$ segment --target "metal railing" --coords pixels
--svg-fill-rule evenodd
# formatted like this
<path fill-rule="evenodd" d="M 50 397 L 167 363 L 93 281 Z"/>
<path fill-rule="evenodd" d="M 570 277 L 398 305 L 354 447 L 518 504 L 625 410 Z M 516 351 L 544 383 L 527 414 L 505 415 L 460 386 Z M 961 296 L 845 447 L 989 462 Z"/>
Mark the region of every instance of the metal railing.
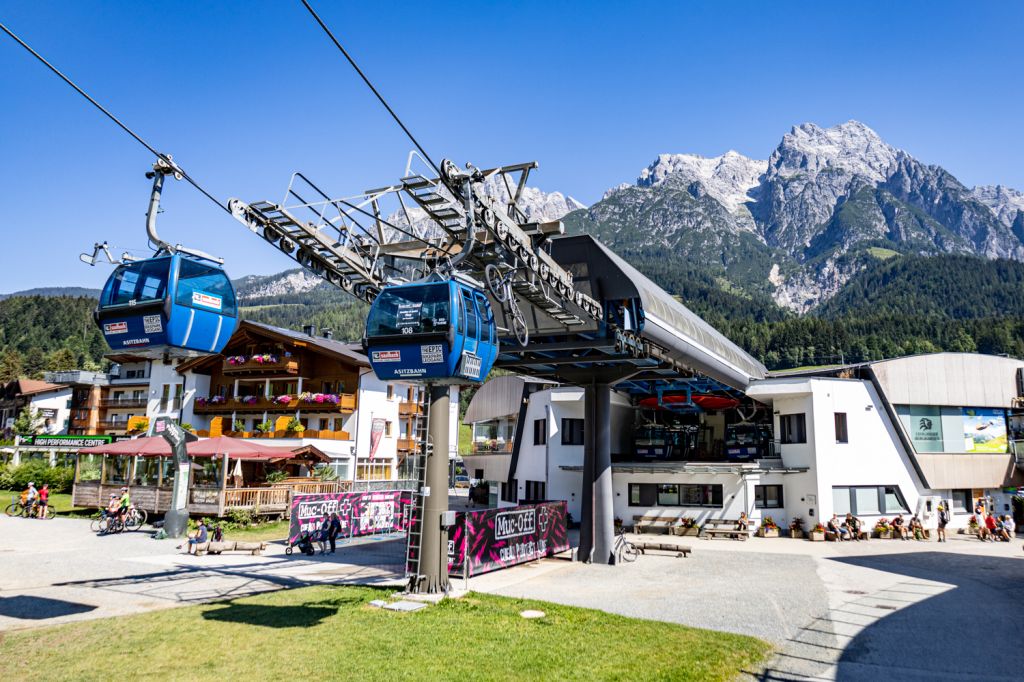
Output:
<path fill-rule="evenodd" d="M 148 406 L 148 398 L 116 398 L 114 399 L 105 399 L 100 401 L 100 407 L 107 408 L 140 408 Z"/>

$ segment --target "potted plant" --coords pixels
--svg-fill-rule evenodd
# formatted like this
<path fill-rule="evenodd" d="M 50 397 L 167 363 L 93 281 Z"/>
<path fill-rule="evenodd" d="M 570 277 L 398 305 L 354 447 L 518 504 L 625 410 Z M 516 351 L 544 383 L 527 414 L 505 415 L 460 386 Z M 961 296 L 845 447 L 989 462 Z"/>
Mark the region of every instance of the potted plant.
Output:
<path fill-rule="evenodd" d="M 892 527 L 889 521 L 883 517 L 878 520 L 874 526 L 873 531 L 877 538 L 884 539 L 892 539 Z"/>
<path fill-rule="evenodd" d="M 289 405 L 292 401 L 292 396 L 288 394 L 285 394 L 274 397 L 271 401 L 276 404 L 285 406 Z"/>
<path fill-rule="evenodd" d="M 265 436 L 273 432 L 273 422 L 268 420 L 256 424 L 255 429 L 259 436 Z"/>
<path fill-rule="evenodd" d="M 616 534 L 622 531 L 623 524 L 623 520 L 618 517 L 614 517 L 614 527 Z"/>
<path fill-rule="evenodd" d="M 286 431 L 289 435 L 293 435 L 300 438 L 305 429 L 305 426 L 298 419 L 293 417 L 286 425 Z"/>
<path fill-rule="evenodd" d="M 268 473 L 266 477 L 266 482 L 271 485 L 284 481 L 289 475 L 284 471 L 279 470 L 275 470 Z"/>
<path fill-rule="evenodd" d="M 804 523 L 801 517 L 794 517 L 790 522 L 789 526 L 790 538 L 804 538 L 804 531 L 803 527 Z"/>
<path fill-rule="evenodd" d="M 244 432 L 245 428 L 245 422 L 240 419 L 234 419 L 232 426 L 234 432 L 239 433 Z"/>
<path fill-rule="evenodd" d="M 979 534 L 979 523 L 978 518 L 973 514 L 968 521 L 968 533 L 976 535 Z"/>
<path fill-rule="evenodd" d="M 764 538 L 772 537 L 776 538 L 779 537 L 779 528 L 771 516 L 766 516 L 762 521 L 761 525 L 758 529 L 757 533 L 759 537 L 766 537 Z"/>
<path fill-rule="evenodd" d="M 692 517 L 682 517 L 674 530 L 675 534 L 682 536 L 697 535 L 699 528 L 697 525 L 696 519 Z"/>
<path fill-rule="evenodd" d="M 823 542 L 825 539 L 825 527 L 819 522 L 812 527 L 808 535 L 808 540 L 815 542 Z"/>

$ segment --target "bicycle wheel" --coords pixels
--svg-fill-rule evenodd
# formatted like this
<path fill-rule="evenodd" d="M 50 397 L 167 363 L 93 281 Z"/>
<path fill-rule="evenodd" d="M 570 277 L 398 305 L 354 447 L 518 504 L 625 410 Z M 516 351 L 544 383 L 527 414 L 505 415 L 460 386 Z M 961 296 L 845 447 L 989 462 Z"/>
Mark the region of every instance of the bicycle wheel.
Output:
<path fill-rule="evenodd" d="M 633 543 L 627 541 L 624 542 L 620 556 L 627 562 L 633 562 L 640 555 L 636 547 Z"/>
<path fill-rule="evenodd" d="M 521 347 L 526 347 L 529 339 L 529 330 L 524 316 L 517 306 L 513 304 L 510 311 L 512 316 L 512 331 Z"/>
<path fill-rule="evenodd" d="M 24 507 L 19 503 L 16 502 L 11 504 L 6 507 L 5 512 L 7 516 L 12 517 L 19 516 L 24 514 Z"/>
<path fill-rule="evenodd" d="M 48 505 L 45 514 L 42 518 L 49 520 L 56 518 L 57 514 L 54 507 L 52 505 Z"/>
<path fill-rule="evenodd" d="M 97 517 L 92 520 L 90 526 L 91 531 L 95 533 L 102 533 L 106 531 L 106 519 L 102 517 Z"/>
<path fill-rule="evenodd" d="M 504 280 L 498 267 L 492 263 L 488 263 L 485 267 L 485 279 L 488 289 L 494 298 L 500 303 L 504 303 L 507 298 L 507 292 Z"/>

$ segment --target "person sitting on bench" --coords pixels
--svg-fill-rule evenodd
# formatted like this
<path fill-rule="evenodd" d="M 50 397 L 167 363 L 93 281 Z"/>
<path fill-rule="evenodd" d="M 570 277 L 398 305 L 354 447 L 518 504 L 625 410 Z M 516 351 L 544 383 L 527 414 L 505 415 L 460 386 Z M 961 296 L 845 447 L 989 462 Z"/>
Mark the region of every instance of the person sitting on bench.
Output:
<path fill-rule="evenodd" d="M 844 522 L 841 528 L 845 528 L 849 531 L 851 539 L 858 541 L 860 540 L 861 530 L 861 523 L 852 513 L 848 513 Z"/>
<path fill-rule="evenodd" d="M 894 530 L 899 536 L 901 540 L 908 540 L 908 529 L 903 519 L 901 514 L 897 514 L 892 521 L 892 526 Z"/>
<path fill-rule="evenodd" d="M 208 539 L 208 531 L 205 519 L 202 519 L 197 530 L 193 536 L 188 539 L 188 545 L 186 553 L 191 554 L 195 553 L 197 545 L 201 545 L 207 543 Z M 177 549 L 181 549 L 183 545 L 179 545 Z"/>
<path fill-rule="evenodd" d="M 837 517 L 834 513 L 832 517 L 827 524 L 827 531 L 833 534 L 838 541 L 842 541 L 846 539 L 849 532 L 847 528 L 841 527 Z"/>
<path fill-rule="evenodd" d="M 742 531 L 747 531 L 749 527 L 749 520 L 745 512 L 741 512 L 741 513 L 737 522 L 737 530 Z"/>

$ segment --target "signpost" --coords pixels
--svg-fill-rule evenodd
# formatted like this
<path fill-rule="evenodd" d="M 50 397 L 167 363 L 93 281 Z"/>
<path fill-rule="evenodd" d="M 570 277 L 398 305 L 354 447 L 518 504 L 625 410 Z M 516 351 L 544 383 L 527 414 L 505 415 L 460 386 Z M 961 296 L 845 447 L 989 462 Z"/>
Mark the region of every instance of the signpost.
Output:
<path fill-rule="evenodd" d="M 187 511 L 190 462 L 187 450 L 187 443 L 199 440 L 194 434 L 187 432 L 168 417 L 157 417 L 153 423 L 153 435 L 161 435 L 170 445 L 175 463 L 174 479 L 171 505 L 165 515 L 164 530 L 168 537 L 175 538 L 183 537 L 187 530 L 189 516 Z"/>

